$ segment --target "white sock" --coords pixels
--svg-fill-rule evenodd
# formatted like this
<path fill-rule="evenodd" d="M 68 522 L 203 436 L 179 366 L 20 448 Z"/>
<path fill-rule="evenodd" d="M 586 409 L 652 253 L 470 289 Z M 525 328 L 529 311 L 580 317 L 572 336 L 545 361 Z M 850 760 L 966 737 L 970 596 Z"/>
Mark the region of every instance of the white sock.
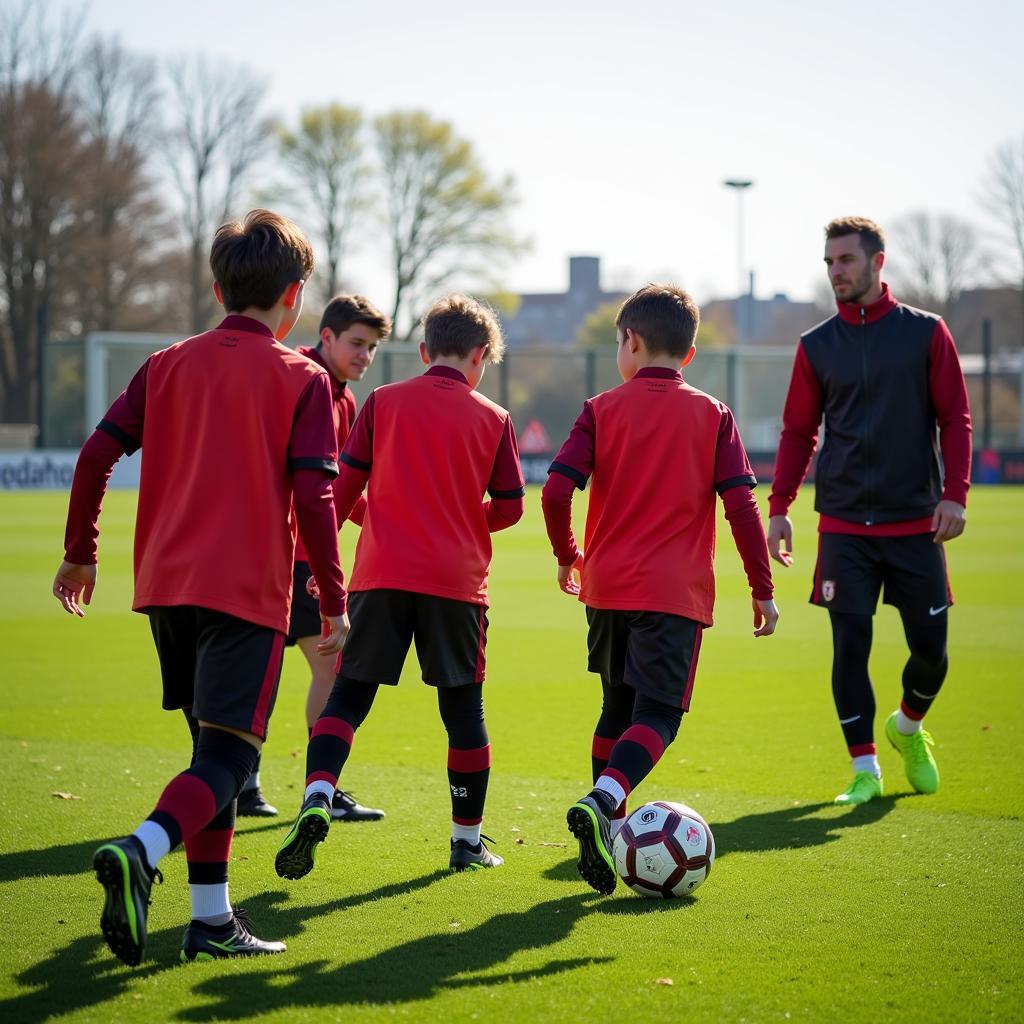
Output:
<path fill-rule="evenodd" d="M 873 754 L 856 756 L 852 758 L 853 772 L 870 771 L 875 777 L 880 779 L 882 774 L 877 756 Z"/>
<path fill-rule="evenodd" d="M 242 792 L 259 789 L 260 787 L 260 775 L 258 767 L 249 776 L 243 785 Z"/>
<path fill-rule="evenodd" d="M 601 775 L 595 784 L 594 789 L 607 793 L 614 798 L 614 806 L 617 807 L 627 799 L 627 794 L 623 788 L 618 782 L 606 775 Z"/>
<path fill-rule="evenodd" d="M 922 723 L 920 719 L 916 720 L 906 716 L 902 709 L 898 709 L 896 713 L 896 728 L 899 733 L 905 735 L 912 735 L 918 732 L 921 728 Z"/>
<path fill-rule="evenodd" d="M 214 926 L 226 924 L 231 920 L 232 910 L 228 893 L 228 882 L 213 884 L 190 884 L 191 908 L 192 918 Z"/>
<path fill-rule="evenodd" d="M 453 841 L 461 839 L 467 842 L 470 846 L 475 847 L 479 845 L 481 841 L 481 824 L 471 825 L 462 825 L 458 824 L 453 821 L 451 828 L 452 829 L 451 836 Z"/>
<path fill-rule="evenodd" d="M 317 780 L 307 786 L 304 793 L 304 801 L 317 792 L 326 796 L 328 802 L 332 802 L 335 790 L 335 786 L 324 780 Z"/>
<path fill-rule="evenodd" d="M 152 821 L 146 819 L 132 834 L 142 844 L 149 867 L 154 870 L 162 858 L 170 852 L 170 838 L 164 828 Z"/>

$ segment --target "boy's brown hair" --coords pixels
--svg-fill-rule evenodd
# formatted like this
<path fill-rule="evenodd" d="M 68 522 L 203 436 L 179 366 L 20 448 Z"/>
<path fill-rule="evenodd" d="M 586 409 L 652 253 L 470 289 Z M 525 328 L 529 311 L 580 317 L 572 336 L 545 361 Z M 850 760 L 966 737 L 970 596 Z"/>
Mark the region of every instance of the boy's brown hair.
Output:
<path fill-rule="evenodd" d="M 869 256 L 885 251 L 885 236 L 881 227 L 876 223 L 868 218 L 856 216 L 849 216 L 833 219 L 825 228 L 825 236 L 827 240 L 854 234 L 858 234 L 863 248 Z"/>
<path fill-rule="evenodd" d="M 382 341 L 391 334 L 392 326 L 390 318 L 379 310 L 366 298 L 360 295 L 338 295 L 331 299 L 322 313 L 318 334 L 326 328 L 330 329 L 335 335 L 339 335 L 356 324 L 365 324 L 378 333 Z"/>
<path fill-rule="evenodd" d="M 675 286 L 650 283 L 629 296 L 620 308 L 616 318 L 616 327 L 621 330 L 631 329 L 642 338 L 649 352 L 684 358 L 693 346 L 700 320 L 700 311 L 692 297 L 684 290 Z"/>
<path fill-rule="evenodd" d="M 314 257 L 311 245 L 298 227 L 285 217 L 265 209 L 256 209 L 249 212 L 243 221 L 232 221 L 224 224 L 218 229 L 211 248 L 210 265 L 215 280 L 220 286 L 225 309 L 229 312 L 239 312 L 250 307 L 268 311 L 274 306 L 291 283 L 308 279 L 313 271 Z"/>
<path fill-rule="evenodd" d="M 428 356 L 432 361 L 440 356 L 467 357 L 477 347 L 484 346 L 487 361 L 492 364 L 500 364 L 505 350 L 505 343 L 497 316 L 489 305 L 463 294 L 452 293 L 434 302 L 423 318 L 424 338 Z"/>

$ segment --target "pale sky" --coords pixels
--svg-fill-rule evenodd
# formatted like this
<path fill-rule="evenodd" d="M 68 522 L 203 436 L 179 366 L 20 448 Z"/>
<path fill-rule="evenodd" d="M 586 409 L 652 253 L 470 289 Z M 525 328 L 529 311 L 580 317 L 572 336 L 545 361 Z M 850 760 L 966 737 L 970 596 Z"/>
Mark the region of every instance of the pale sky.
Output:
<path fill-rule="evenodd" d="M 1024 135 L 1024 5 L 1010 0 L 899 0 L 835 4 L 802 0 L 721 3 L 524 0 L 514 3 L 309 0 L 305 3 L 90 0 L 88 26 L 119 37 L 129 48 L 163 57 L 200 50 L 251 64 L 269 78 L 268 112 L 293 122 L 300 108 L 338 101 L 374 115 L 398 108 L 422 108 L 453 123 L 494 175 L 514 174 L 520 198 L 512 226 L 532 241 L 532 250 L 509 268 L 503 280 L 514 291 L 562 290 L 569 253 L 601 256 L 605 283 L 632 289 L 652 277 L 675 279 L 702 300 L 735 293 L 737 285 L 736 201 L 721 179 L 744 176 L 757 182 L 746 196 L 746 251 L 761 297 L 779 291 L 808 299 L 821 275 L 822 226 L 833 216 L 858 212 L 884 224 L 918 208 L 954 214 L 987 225 L 977 196 L 986 159 L 997 143 Z M 386 264 L 367 224 L 363 243 L 342 268 L 346 280 L 387 302 Z"/>

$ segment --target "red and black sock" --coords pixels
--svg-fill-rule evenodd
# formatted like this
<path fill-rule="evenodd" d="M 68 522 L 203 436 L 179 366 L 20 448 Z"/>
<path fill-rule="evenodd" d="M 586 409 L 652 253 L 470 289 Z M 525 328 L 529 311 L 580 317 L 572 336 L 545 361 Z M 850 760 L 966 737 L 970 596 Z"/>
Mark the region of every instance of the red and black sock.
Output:
<path fill-rule="evenodd" d="M 611 686 L 606 675 L 602 674 L 602 708 L 592 741 L 592 778 L 595 783 L 608 766 L 608 762 L 615 745 L 622 734 L 630 725 L 636 700 L 636 691 L 625 685 Z M 613 822 L 618 823 L 624 820 L 626 815 L 626 801 L 622 801 L 613 811 L 611 815 Z"/>
<path fill-rule="evenodd" d="M 475 844 L 479 842 L 479 828 L 482 821 L 489 778 L 491 754 L 484 716 L 481 685 L 476 684 L 438 689 L 438 707 L 447 732 L 449 745 L 447 762 L 452 808 L 453 838 L 463 838 Z"/>
<path fill-rule="evenodd" d="M 310 787 L 320 783 L 326 796 L 328 787 L 332 794 L 351 749 L 355 732 L 365 719 L 372 705 L 378 689 L 377 685 L 363 682 L 339 675 L 336 679 L 329 698 L 311 733 L 306 755 L 306 788 L 308 796 Z"/>

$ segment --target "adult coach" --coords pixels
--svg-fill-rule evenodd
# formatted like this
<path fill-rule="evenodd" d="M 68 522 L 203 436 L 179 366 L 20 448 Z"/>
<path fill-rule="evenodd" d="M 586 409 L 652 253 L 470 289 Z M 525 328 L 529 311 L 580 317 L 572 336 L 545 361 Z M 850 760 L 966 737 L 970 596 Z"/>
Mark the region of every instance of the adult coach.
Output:
<path fill-rule="evenodd" d="M 902 677 L 903 700 L 885 723 L 886 738 L 902 755 L 908 782 L 920 793 L 935 793 L 940 778 L 923 722 L 947 674 L 947 614 L 951 601 L 943 545 L 963 533 L 971 454 L 971 423 L 965 383 L 951 334 L 939 316 L 898 303 L 881 280 L 886 245 L 881 227 L 864 217 L 844 217 L 826 226 L 825 262 L 837 303 L 837 313 L 801 337 L 786 402 L 769 507 L 768 545 L 772 557 L 784 567 L 792 563 L 792 526 L 787 514 L 811 461 L 823 416 L 825 435 L 817 465 L 815 508 L 819 513 L 819 548 L 811 602 L 829 610 L 833 639 L 832 686 L 837 712 L 853 764 L 854 778 L 835 803 L 859 805 L 883 794 L 882 779 L 874 741 L 875 702 L 868 670 L 873 617 L 879 593 L 900 612 L 909 653 Z"/>

